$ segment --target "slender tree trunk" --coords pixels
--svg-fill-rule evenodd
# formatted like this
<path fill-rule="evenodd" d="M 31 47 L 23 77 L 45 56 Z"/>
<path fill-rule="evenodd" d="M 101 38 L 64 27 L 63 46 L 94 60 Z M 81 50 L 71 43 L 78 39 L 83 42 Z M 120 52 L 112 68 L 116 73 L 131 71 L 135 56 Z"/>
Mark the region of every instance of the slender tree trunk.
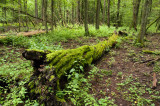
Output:
<path fill-rule="evenodd" d="M 143 8 L 142 17 L 141 22 L 141 26 L 140 31 L 138 35 L 138 42 L 143 44 L 144 40 L 144 37 L 146 33 L 147 20 L 149 9 L 150 3 L 149 5 L 150 0 L 145 0 L 145 2 Z"/>
<path fill-rule="evenodd" d="M 100 0 L 97 0 L 97 4 L 96 15 L 96 29 L 99 29 L 100 17 L 99 18 L 100 10 Z"/>
<path fill-rule="evenodd" d="M 73 21 L 71 21 L 74 26 L 74 3 L 72 3 L 72 19 L 71 20 Z"/>
<path fill-rule="evenodd" d="M 29 31 L 28 22 L 28 16 L 25 16 L 26 27 L 26 31 Z M 24 0 L 24 10 L 27 14 L 27 0 Z"/>
<path fill-rule="evenodd" d="M 107 13 L 107 24 L 109 28 L 110 26 L 110 0 L 107 0 L 108 4 Z"/>
<path fill-rule="evenodd" d="M 138 18 L 139 8 L 141 0 L 133 0 L 133 19 L 131 25 L 132 29 L 133 27 L 137 32 L 137 26 Z"/>
<path fill-rule="evenodd" d="M 85 9 L 85 12 L 84 10 L 85 14 L 83 15 L 85 15 L 84 19 L 85 17 L 84 22 L 85 32 L 85 36 L 89 36 L 88 21 L 88 0 L 84 0 L 85 7 L 84 5 Z"/>
<path fill-rule="evenodd" d="M 51 0 L 51 30 L 53 30 L 53 26 L 54 20 L 53 16 L 54 6 L 54 0 Z"/>
<path fill-rule="evenodd" d="M 77 3 L 77 22 L 80 23 L 80 0 L 78 0 Z"/>
<path fill-rule="evenodd" d="M 35 17 L 38 17 L 38 7 L 37 0 L 35 0 Z"/>
<path fill-rule="evenodd" d="M 80 23 L 83 24 L 84 20 L 84 10 L 85 12 L 84 7 L 85 9 L 84 4 L 85 0 L 82 0 L 81 5 L 81 16 Z"/>
<path fill-rule="evenodd" d="M 42 23 L 44 26 L 44 16 L 45 18 L 44 13 L 44 9 L 45 7 L 44 6 L 45 2 L 44 4 L 45 0 L 41 0 L 42 9 L 41 12 L 41 18 L 43 19 Z"/>
<path fill-rule="evenodd" d="M 19 18 L 19 33 L 21 30 L 21 19 L 20 15 L 21 7 L 21 0 L 18 0 L 19 6 L 19 14 L 18 12 Z"/>
<path fill-rule="evenodd" d="M 47 6 L 48 0 L 44 0 L 44 15 L 45 25 L 46 33 L 48 33 L 47 18 Z"/>
<path fill-rule="evenodd" d="M 118 0 L 117 7 L 117 29 L 120 25 L 120 21 L 121 23 L 120 18 L 120 12 L 119 14 L 120 10 L 120 4 L 121 0 Z"/>
<path fill-rule="evenodd" d="M 105 10 L 106 4 L 106 0 L 104 0 L 104 4 L 103 13 L 103 23 L 105 23 L 105 12 L 106 8 Z"/>

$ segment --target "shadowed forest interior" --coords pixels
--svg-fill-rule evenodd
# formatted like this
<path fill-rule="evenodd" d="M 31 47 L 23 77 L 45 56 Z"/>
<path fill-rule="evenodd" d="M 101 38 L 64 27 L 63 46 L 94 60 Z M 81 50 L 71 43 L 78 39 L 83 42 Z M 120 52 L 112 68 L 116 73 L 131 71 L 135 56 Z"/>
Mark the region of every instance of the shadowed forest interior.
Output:
<path fill-rule="evenodd" d="M 160 0 L 0 0 L 0 106 L 73 106 L 160 106 Z"/>

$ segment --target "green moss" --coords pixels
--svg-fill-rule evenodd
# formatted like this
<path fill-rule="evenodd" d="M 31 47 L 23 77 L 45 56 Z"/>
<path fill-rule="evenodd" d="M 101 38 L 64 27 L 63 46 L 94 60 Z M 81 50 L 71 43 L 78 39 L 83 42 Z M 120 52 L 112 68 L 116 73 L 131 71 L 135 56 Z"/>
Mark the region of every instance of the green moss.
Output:
<path fill-rule="evenodd" d="M 142 50 L 143 53 L 153 54 L 158 55 L 160 55 L 160 51 L 156 51 L 146 50 Z"/>
<path fill-rule="evenodd" d="M 50 82 L 56 77 L 53 75 L 51 75 L 49 81 Z"/>

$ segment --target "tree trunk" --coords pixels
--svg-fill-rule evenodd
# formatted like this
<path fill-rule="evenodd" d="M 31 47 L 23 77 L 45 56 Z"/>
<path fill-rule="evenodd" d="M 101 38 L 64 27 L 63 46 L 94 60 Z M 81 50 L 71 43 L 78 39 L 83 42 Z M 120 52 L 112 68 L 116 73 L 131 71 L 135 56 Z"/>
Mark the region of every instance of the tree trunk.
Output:
<path fill-rule="evenodd" d="M 76 68 L 81 66 L 84 67 L 87 65 L 89 65 L 94 61 L 95 61 L 101 57 L 104 53 L 106 49 L 106 48 L 110 48 L 115 45 L 117 38 L 118 40 L 118 35 L 114 34 L 106 41 L 102 41 L 96 45 L 90 46 L 86 45 L 75 49 L 61 50 L 57 51 L 47 50 L 49 51 L 37 50 L 27 50 L 21 55 L 28 60 L 32 60 L 34 69 L 33 74 L 27 86 L 29 91 L 30 91 L 30 97 L 35 98 L 40 102 L 38 103 L 46 103 L 51 104 L 47 106 L 56 106 L 58 105 L 54 102 L 60 99 L 56 95 L 56 90 L 61 91 L 62 88 L 62 91 L 64 87 L 67 82 L 67 80 L 64 75 L 68 75 L 70 70 L 73 68 Z M 65 100 L 61 98 L 61 102 L 64 102 Z M 87 0 L 85 0 L 85 5 L 86 3 Z"/>
<path fill-rule="evenodd" d="M 105 23 L 105 12 L 106 8 L 105 10 L 106 4 L 106 0 L 104 0 L 104 4 L 103 13 L 103 23 Z"/>
<path fill-rule="evenodd" d="M 108 4 L 107 13 L 107 24 L 109 28 L 110 26 L 110 0 L 107 0 Z"/>
<path fill-rule="evenodd" d="M 47 6 L 48 0 L 44 0 L 44 15 L 45 25 L 46 33 L 48 33 L 48 29 L 47 20 Z"/>
<path fill-rule="evenodd" d="M 89 36 L 88 21 L 88 0 L 84 0 L 85 8 L 85 12 L 84 10 L 85 14 L 84 13 L 85 17 L 83 18 L 85 18 L 84 22 L 85 32 L 85 36 Z"/>
<path fill-rule="evenodd" d="M 41 12 L 42 23 L 44 26 L 44 17 L 45 19 L 44 13 L 44 11 L 45 7 L 44 9 L 45 5 L 44 7 L 45 2 L 44 4 L 45 0 L 41 0 L 42 9 Z"/>
<path fill-rule="evenodd" d="M 146 33 L 147 20 L 149 9 L 149 7 L 150 3 L 149 5 L 150 0 L 145 0 L 145 2 L 143 8 L 142 17 L 141 22 L 141 26 L 140 31 L 138 35 L 138 42 L 142 44 L 144 43 L 144 37 Z"/>
<path fill-rule="evenodd" d="M 99 29 L 100 19 L 99 15 L 100 13 L 100 0 L 97 0 L 97 4 L 96 15 L 96 29 Z"/>
<path fill-rule="evenodd" d="M 72 19 L 71 20 L 73 21 L 71 21 L 74 26 L 74 3 L 72 3 Z"/>
<path fill-rule="evenodd" d="M 133 19 L 131 24 L 131 28 L 134 28 L 137 32 L 137 26 L 138 18 L 139 8 L 141 0 L 133 0 Z"/>
<path fill-rule="evenodd" d="M 80 13 L 80 0 L 78 0 L 77 3 L 77 22 L 80 23 L 80 18 L 81 20 Z"/>
<path fill-rule="evenodd" d="M 116 25 L 117 29 L 120 25 L 120 21 L 121 23 L 120 18 L 120 12 L 119 14 L 120 10 L 120 4 L 121 0 L 118 0 L 117 7 L 117 27 Z"/>
<path fill-rule="evenodd" d="M 35 17 L 38 17 L 38 7 L 37 0 L 35 0 Z"/>
<path fill-rule="evenodd" d="M 53 16 L 54 6 L 54 0 L 51 0 L 51 30 L 53 30 L 53 26 L 54 20 Z"/>
<path fill-rule="evenodd" d="M 26 28 L 27 33 L 29 31 L 28 22 L 28 16 L 25 16 Z M 27 14 L 27 0 L 24 0 L 24 10 Z"/>
<path fill-rule="evenodd" d="M 21 7 L 21 0 L 18 0 L 19 8 L 19 14 L 18 12 L 19 18 L 19 33 L 21 30 L 21 15 L 20 17 L 21 13 L 20 15 Z"/>

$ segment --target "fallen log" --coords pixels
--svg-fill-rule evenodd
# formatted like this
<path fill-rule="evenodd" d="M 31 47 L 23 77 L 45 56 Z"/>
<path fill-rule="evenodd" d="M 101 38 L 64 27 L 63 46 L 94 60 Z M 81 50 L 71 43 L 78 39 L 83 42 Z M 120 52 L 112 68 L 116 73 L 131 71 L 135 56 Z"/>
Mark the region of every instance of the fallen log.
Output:
<path fill-rule="evenodd" d="M 47 32 L 43 30 L 34 30 L 36 31 L 24 32 L 15 33 L 11 34 L 12 33 L 8 34 L 0 34 L 0 39 L 7 38 L 5 37 L 13 35 L 16 36 L 27 36 L 28 37 L 39 34 L 43 34 Z"/>
<path fill-rule="evenodd" d="M 60 103 L 56 101 L 65 102 L 65 100 L 64 99 L 60 99 L 56 97 L 56 91 L 59 90 L 63 89 L 64 85 L 64 82 L 67 82 L 67 78 L 66 80 L 65 77 L 66 73 L 69 73 L 69 70 L 75 67 L 79 67 L 81 66 L 86 67 L 84 66 L 89 65 L 94 61 L 95 61 L 101 57 L 107 49 L 109 49 L 115 45 L 118 38 L 118 36 L 117 34 L 113 34 L 108 40 L 104 41 L 92 46 L 85 45 L 75 49 L 60 50 L 54 51 L 50 50 L 44 51 L 46 50 L 27 50 L 22 53 L 23 57 L 27 59 L 28 60 L 32 60 L 33 62 L 34 71 L 32 76 L 27 86 L 29 89 L 30 96 L 37 99 L 42 103 L 44 103 L 48 105 L 59 105 L 56 103 Z"/>

